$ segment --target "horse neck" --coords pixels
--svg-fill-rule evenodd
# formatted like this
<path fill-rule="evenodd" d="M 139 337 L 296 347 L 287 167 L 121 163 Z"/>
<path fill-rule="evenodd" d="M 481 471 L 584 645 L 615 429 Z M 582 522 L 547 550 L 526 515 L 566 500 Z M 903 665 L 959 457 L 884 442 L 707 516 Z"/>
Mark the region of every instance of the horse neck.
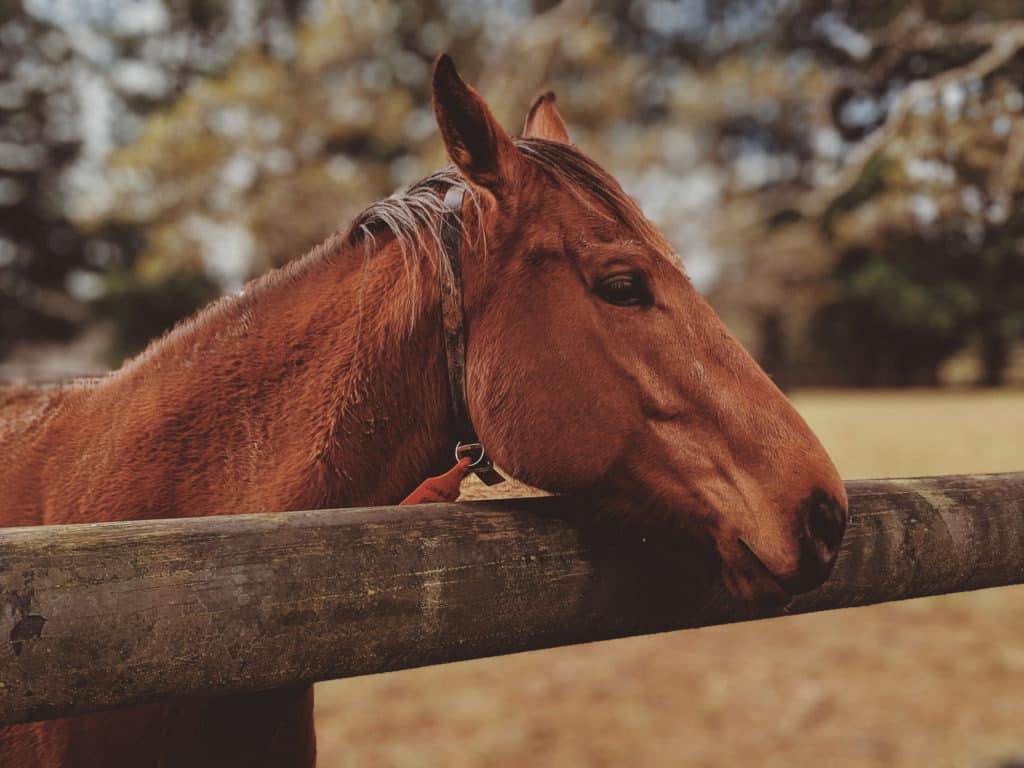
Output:
<path fill-rule="evenodd" d="M 346 280 L 348 303 L 341 310 L 347 320 L 343 333 L 338 333 L 331 320 L 322 321 L 337 297 L 326 296 L 319 336 L 328 339 L 328 353 L 315 386 L 333 395 L 328 406 L 322 409 L 316 458 L 324 490 L 324 505 L 384 504 L 397 502 L 425 477 L 451 465 L 452 428 L 443 340 L 439 284 L 436 271 L 438 254 L 407 254 L 392 240 L 377 253 L 367 256 Z"/>
<path fill-rule="evenodd" d="M 176 507 L 150 516 L 202 514 L 395 503 L 425 476 L 443 467 L 451 427 L 442 347 L 439 296 L 433 264 L 428 257 L 407 260 L 390 239 L 377 253 L 363 255 L 363 246 L 325 245 L 290 269 L 262 280 L 240 297 L 226 299 L 146 353 L 98 392 L 98 407 L 117 407 L 148 462 L 164 476 L 180 476 L 188 486 L 164 490 Z M 149 442 L 138 437 L 140 432 L 155 436 Z"/>

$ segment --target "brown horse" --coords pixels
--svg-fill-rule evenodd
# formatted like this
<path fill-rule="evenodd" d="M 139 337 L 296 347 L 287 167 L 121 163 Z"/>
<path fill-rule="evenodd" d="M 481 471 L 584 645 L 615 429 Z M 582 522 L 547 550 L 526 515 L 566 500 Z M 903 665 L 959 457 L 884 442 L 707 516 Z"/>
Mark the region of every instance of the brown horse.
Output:
<path fill-rule="evenodd" d="M 713 543 L 721 557 L 724 581 L 741 598 L 779 600 L 817 586 L 827 576 L 845 525 L 846 496 L 838 473 L 811 430 L 695 291 L 668 244 L 611 176 L 571 145 L 551 95 L 541 96 L 529 112 L 523 137 L 511 139 L 445 56 L 435 66 L 433 93 L 437 122 L 454 166 L 373 207 L 301 260 L 196 315 L 111 376 L 46 392 L 13 389 L 0 393 L 0 511 L 5 525 L 31 525 L 396 503 L 423 478 L 449 466 L 454 438 L 442 334 L 438 270 L 446 268 L 439 230 L 447 188 L 464 187 L 463 234 L 468 403 L 474 427 L 500 466 L 533 485 L 559 492 L 599 489 L 607 497 L 627 499 L 634 516 L 657 516 Z M 6 766 L 311 766 L 315 760 L 311 687 L 240 696 L 191 698 L 0 731 L 0 761 Z"/>

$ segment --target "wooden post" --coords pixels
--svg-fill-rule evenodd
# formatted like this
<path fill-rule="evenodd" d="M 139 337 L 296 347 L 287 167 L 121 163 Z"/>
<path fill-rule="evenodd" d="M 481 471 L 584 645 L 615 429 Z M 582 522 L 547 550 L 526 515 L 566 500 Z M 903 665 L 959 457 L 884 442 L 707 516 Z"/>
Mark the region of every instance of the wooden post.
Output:
<path fill-rule="evenodd" d="M 183 694 L 240 692 L 624 636 L 756 618 L 771 614 L 732 601 L 717 583 L 715 563 L 677 535 L 604 519 L 581 500 L 539 499 L 7 529 L 0 534 L 0 724 L 63 716 Z M 1024 473 L 849 482 L 852 519 L 834 575 L 824 587 L 793 602 L 791 612 L 814 611 L 1024 582 Z"/>

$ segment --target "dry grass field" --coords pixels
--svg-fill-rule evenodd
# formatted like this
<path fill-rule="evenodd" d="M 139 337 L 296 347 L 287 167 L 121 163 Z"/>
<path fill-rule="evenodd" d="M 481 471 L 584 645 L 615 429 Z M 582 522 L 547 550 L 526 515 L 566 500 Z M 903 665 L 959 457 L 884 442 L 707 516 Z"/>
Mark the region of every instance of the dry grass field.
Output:
<path fill-rule="evenodd" d="M 318 686 L 317 720 L 323 768 L 374 766 L 416 767 L 505 766 L 996 766 L 1012 758 L 1024 759 L 1024 587 L 1019 587 L 586 645 L 328 683 Z M 794 399 L 848 478 L 1024 470 L 1024 391 L 1009 392 L 800 393 Z"/>

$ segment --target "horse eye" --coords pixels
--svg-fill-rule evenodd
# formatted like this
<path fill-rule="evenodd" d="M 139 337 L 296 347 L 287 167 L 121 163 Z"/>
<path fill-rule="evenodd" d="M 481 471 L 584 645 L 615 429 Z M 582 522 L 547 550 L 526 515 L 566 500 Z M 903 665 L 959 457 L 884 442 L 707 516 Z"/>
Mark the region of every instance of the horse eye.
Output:
<path fill-rule="evenodd" d="M 619 306 L 648 306 L 654 302 L 649 288 L 642 274 L 635 272 L 620 273 L 607 277 L 598 284 L 595 291 L 602 299 L 611 304 Z"/>

